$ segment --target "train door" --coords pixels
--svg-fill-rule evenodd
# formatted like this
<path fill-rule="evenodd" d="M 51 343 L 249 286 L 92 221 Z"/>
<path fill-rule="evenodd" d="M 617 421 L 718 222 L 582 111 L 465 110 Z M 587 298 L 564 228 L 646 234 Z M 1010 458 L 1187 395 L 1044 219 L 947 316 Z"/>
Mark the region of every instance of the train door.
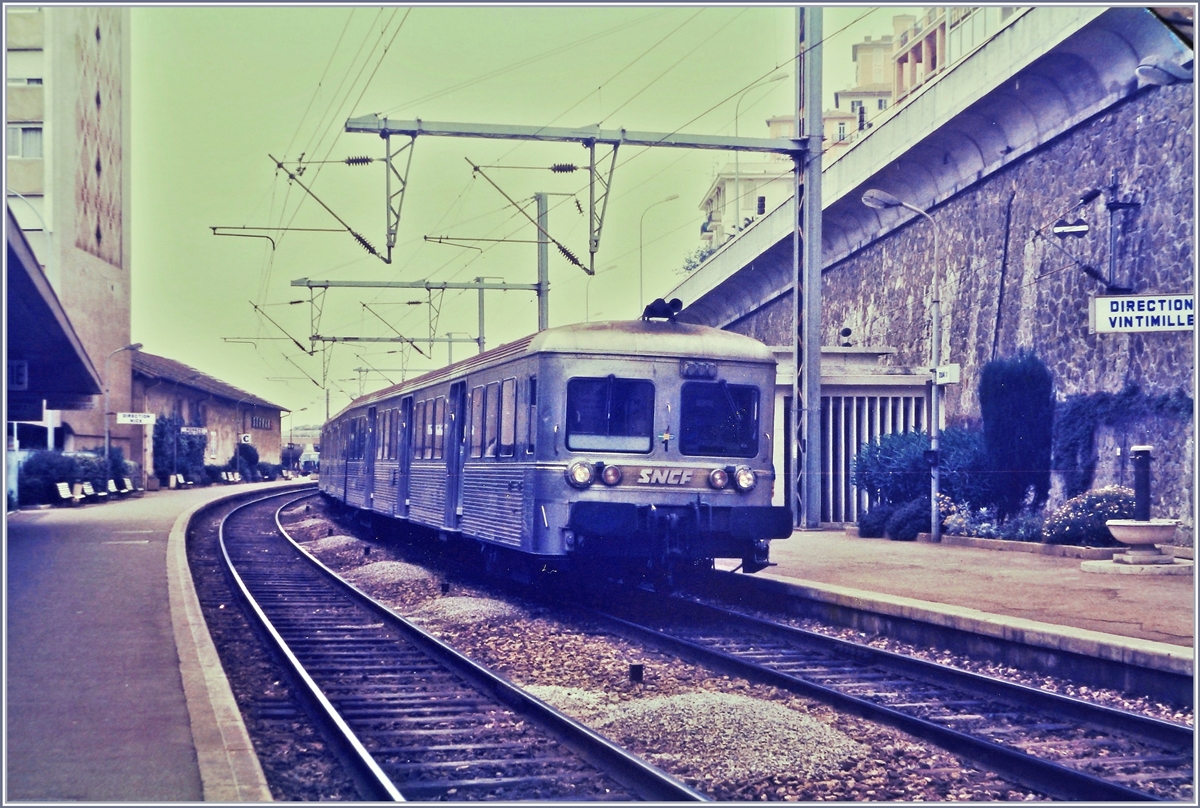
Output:
<path fill-rule="evenodd" d="M 401 407 L 401 416 L 400 435 L 398 447 L 399 455 L 398 486 L 395 515 L 406 519 L 409 514 L 410 478 L 413 444 L 413 398 L 409 396 L 402 400 Z"/>
<path fill-rule="evenodd" d="M 447 407 L 447 421 L 445 433 L 444 456 L 446 460 L 445 515 L 444 524 L 451 529 L 458 529 L 461 523 L 462 507 L 462 477 L 465 458 L 464 427 L 466 412 L 466 382 L 457 382 L 451 386 Z"/>
<path fill-rule="evenodd" d="M 373 406 L 368 409 L 366 424 L 365 447 L 363 460 L 364 476 L 364 507 L 369 509 L 373 508 L 373 501 L 375 481 L 374 477 L 376 454 L 377 408 Z"/>

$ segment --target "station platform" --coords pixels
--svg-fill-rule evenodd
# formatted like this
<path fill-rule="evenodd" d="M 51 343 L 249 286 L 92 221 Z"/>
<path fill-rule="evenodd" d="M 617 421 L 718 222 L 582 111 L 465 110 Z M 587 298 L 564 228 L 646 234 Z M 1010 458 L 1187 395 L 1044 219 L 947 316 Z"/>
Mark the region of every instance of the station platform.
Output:
<path fill-rule="evenodd" d="M 186 569 L 185 528 L 191 516 L 209 502 L 232 494 L 292 486 L 293 482 L 150 492 L 143 497 L 90 506 L 16 512 L 7 516 L 6 566 L 7 622 L 7 763 L 6 802 L 269 802 L 270 795 L 208 634 Z M 1085 573 L 1077 559 L 932 544 L 857 538 L 842 530 L 800 531 L 771 545 L 776 566 L 755 576 L 818 598 L 990 631 L 1022 632 L 1069 644 L 1131 649 L 1191 668 L 1195 602 L 1192 576 L 1149 577 Z"/>
<path fill-rule="evenodd" d="M 234 494 L 290 485 L 280 482 L 148 492 L 143 496 L 99 504 L 9 513 L 6 519 L 6 802 L 254 802 L 272 799 L 202 618 L 186 565 L 185 532 L 190 516 L 211 501 Z"/>
<path fill-rule="evenodd" d="M 1125 662 L 1172 674 L 1193 676 L 1196 598 L 1194 576 L 1105 574 L 1085 571 L 1080 558 L 940 543 L 891 541 L 885 538 L 858 538 L 852 530 L 798 530 L 789 538 L 771 543 L 771 559 L 776 565 L 754 576 L 776 582 L 781 592 L 845 608 L 959 630 L 981 638 L 995 639 L 1100 660 Z"/>

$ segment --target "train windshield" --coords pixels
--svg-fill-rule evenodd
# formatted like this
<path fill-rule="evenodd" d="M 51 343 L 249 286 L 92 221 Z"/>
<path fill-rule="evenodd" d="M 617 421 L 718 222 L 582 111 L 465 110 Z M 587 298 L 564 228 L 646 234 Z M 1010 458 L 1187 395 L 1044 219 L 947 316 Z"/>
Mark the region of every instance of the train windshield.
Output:
<path fill-rule="evenodd" d="M 623 379 L 610 376 L 606 378 L 577 378 L 569 380 L 567 388 L 567 407 L 568 419 L 566 444 L 568 449 L 576 451 L 650 452 L 652 444 L 654 387 L 650 381 Z"/>
<path fill-rule="evenodd" d="M 758 453 L 759 392 L 755 386 L 731 385 L 724 381 L 714 382 L 688 382 L 683 385 L 681 399 L 680 452 L 685 455 L 753 457 Z"/>

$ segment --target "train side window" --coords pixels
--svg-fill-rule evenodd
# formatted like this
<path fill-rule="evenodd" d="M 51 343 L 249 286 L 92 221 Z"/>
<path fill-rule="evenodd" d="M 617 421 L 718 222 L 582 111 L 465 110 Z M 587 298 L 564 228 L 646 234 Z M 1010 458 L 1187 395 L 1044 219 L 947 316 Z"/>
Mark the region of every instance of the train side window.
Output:
<path fill-rule="evenodd" d="M 528 454 L 534 454 L 536 445 L 538 398 L 537 400 L 537 380 L 535 376 L 529 378 L 529 391 L 528 418 L 529 422 L 528 439 L 526 450 Z"/>
<path fill-rule="evenodd" d="M 391 424 L 389 430 L 389 448 L 388 459 L 392 460 L 396 460 L 399 456 L 400 418 L 400 411 L 394 408 L 391 412 Z"/>
<path fill-rule="evenodd" d="M 424 402 L 424 450 L 423 455 L 424 459 L 432 459 L 434 448 L 434 400 L 431 399 Z"/>
<path fill-rule="evenodd" d="M 610 375 L 605 378 L 574 378 L 567 382 L 567 448 L 573 451 L 604 451 L 649 453 L 652 449 L 654 398 L 654 384 L 647 380 L 620 379 Z"/>
<path fill-rule="evenodd" d="M 484 440 L 485 444 L 484 457 L 497 457 L 498 424 L 497 420 L 500 407 L 499 392 L 500 382 L 492 382 L 487 385 L 484 413 Z"/>
<path fill-rule="evenodd" d="M 385 409 L 378 417 L 376 422 L 377 436 L 375 443 L 375 460 L 386 459 L 388 429 L 387 431 L 389 411 Z"/>
<path fill-rule="evenodd" d="M 444 446 L 446 401 L 445 397 L 440 396 L 435 399 L 434 405 L 433 426 L 433 459 L 442 459 Z"/>
<path fill-rule="evenodd" d="M 413 459 L 422 459 L 424 455 L 425 425 L 424 420 L 425 411 L 424 402 L 416 402 L 414 408 L 413 423 Z"/>
<path fill-rule="evenodd" d="M 484 388 L 480 386 L 472 389 L 470 402 L 471 416 L 470 422 L 471 430 L 471 437 L 470 456 L 474 458 L 482 457 L 483 447 L 484 422 L 483 418 L 484 410 Z"/>
<path fill-rule="evenodd" d="M 501 401 L 499 447 L 499 457 L 512 457 L 515 453 L 516 438 L 517 392 L 517 381 L 514 377 L 502 380 L 500 395 Z"/>

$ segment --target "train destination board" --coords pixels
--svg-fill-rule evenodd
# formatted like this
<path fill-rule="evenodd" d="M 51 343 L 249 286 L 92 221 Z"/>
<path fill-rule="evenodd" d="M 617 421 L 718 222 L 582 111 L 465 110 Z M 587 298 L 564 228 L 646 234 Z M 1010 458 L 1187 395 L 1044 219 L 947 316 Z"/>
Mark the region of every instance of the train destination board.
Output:
<path fill-rule="evenodd" d="M 1098 296 L 1093 298 L 1091 316 L 1092 331 L 1102 333 L 1168 331 L 1192 330 L 1194 326 L 1194 295 L 1129 295 L 1125 296 Z"/>

